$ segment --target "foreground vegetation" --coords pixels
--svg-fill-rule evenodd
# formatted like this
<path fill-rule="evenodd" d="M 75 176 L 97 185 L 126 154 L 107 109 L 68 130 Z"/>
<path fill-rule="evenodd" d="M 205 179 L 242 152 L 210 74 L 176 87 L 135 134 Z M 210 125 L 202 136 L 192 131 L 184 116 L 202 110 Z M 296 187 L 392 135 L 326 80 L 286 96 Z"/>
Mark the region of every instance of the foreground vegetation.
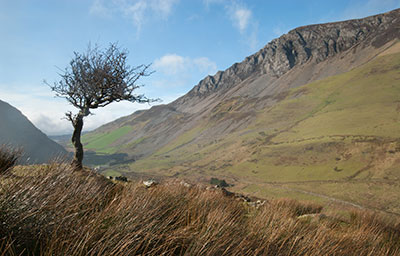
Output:
<path fill-rule="evenodd" d="M 55 163 L 48 165 L 5 168 L 0 177 L 0 255 L 197 255 L 400 255 L 400 227 L 393 219 L 390 221 L 367 211 L 352 211 L 347 214 L 318 214 L 324 211 L 319 205 L 300 203 L 293 200 L 272 200 L 256 207 L 228 195 L 223 190 L 209 189 L 199 186 L 188 186 L 172 180 L 151 188 L 146 188 L 140 183 L 114 183 L 88 170 L 76 172 L 68 163 Z M 2 150 L 1 157 L 5 156 L 11 159 L 10 154 Z M 2 168 L 6 161 L 0 161 Z"/>

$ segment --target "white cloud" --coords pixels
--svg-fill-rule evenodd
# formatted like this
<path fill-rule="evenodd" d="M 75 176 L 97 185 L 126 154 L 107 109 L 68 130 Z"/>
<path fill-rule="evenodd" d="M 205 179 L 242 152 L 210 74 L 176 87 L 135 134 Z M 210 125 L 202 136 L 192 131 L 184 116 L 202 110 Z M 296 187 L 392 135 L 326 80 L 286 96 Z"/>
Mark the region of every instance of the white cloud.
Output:
<path fill-rule="evenodd" d="M 200 70 L 200 72 L 211 74 L 216 72 L 217 71 L 217 67 L 216 63 L 209 60 L 209 59 L 205 57 L 201 57 L 193 60 L 194 65 Z"/>
<path fill-rule="evenodd" d="M 233 26 L 237 28 L 240 32 L 240 33 L 244 33 L 250 24 L 253 17 L 252 12 L 249 8 L 247 8 L 243 3 L 236 0 L 229 1 L 223 0 L 203 0 L 204 5 L 208 8 L 212 4 L 225 6 L 224 7 L 228 16 L 231 20 L 233 24 Z"/>
<path fill-rule="evenodd" d="M 110 17 L 111 15 L 111 10 L 104 5 L 101 0 L 94 0 L 91 6 L 89 11 L 91 15 L 96 15 L 104 17 Z"/>
<path fill-rule="evenodd" d="M 224 0 L 203 0 L 203 4 L 205 5 L 207 9 L 212 5 L 221 6 L 225 9 L 226 15 L 232 22 L 232 26 L 238 30 L 242 37 L 244 43 L 248 45 L 251 51 L 255 51 L 260 47 L 259 42 L 257 38 L 258 32 L 258 23 L 254 18 L 252 10 L 246 6 L 244 1 L 238 0 L 230 0 L 232 1 Z"/>
<path fill-rule="evenodd" d="M 164 18 L 166 18 L 171 14 L 174 3 L 175 4 L 179 1 L 177 0 L 152 0 L 151 3 L 151 8 L 155 11 L 159 13 Z"/>
<path fill-rule="evenodd" d="M 205 75 L 215 73 L 217 69 L 217 64 L 205 57 L 201 57 L 192 59 L 188 57 L 183 57 L 176 54 L 166 54 L 160 58 L 155 60 L 153 66 L 157 72 L 157 70 L 162 72 L 167 75 L 182 75 L 194 71 L 196 71 Z"/>
<path fill-rule="evenodd" d="M 150 83 L 152 88 L 157 88 L 157 93 L 164 91 L 167 86 L 169 88 L 168 93 L 163 95 L 155 94 L 157 97 L 161 97 L 164 103 L 168 102 L 175 98 L 176 95 L 180 96 L 189 90 L 203 78 L 208 75 L 214 75 L 217 71 L 217 64 L 206 57 L 201 57 L 195 58 L 185 57 L 175 54 L 167 54 L 154 61 L 153 69 L 156 71 L 152 77 Z"/>
<path fill-rule="evenodd" d="M 9 92 L 9 87 L 0 85 L 0 99 L 12 105 L 22 112 L 35 126 L 48 135 L 53 135 L 68 134 L 72 132 L 72 126 L 70 122 L 64 118 L 67 111 L 71 111 L 76 114 L 76 110 L 71 104 L 70 106 L 64 98 L 55 98 L 53 93 L 45 87 L 42 89 L 37 89 L 33 86 L 22 86 L 23 89 L 17 90 L 13 92 Z M 95 129 L 101 125 L 112 121 L 120 117 L 131 114 L 137 110 L 149 108 L 149 105 L 145 104 L 132 103 L 128 102 L 117 102 L 91 112 L 94 114 L 89 116 L 84 119 L 84 130 L 87 131 Z"/>
<path fill-rule="evenodd" d="M 133 103 L 126 101 L 120 102 L 115 102 L 105 107 L 96 109 L 91 111 L 93 114 L 85 118 L 85 124 L 84 128 L 87 130 L 92 130 L 102 125 L 115 120 L 123 116 L 129 115 L 140 109 L 147 109 L 151 107 L 149 104 L 145 104 Z M 72 107 L 69 108 L 72 109 Z"/>
<path fill-rule="evenodd" d="M 234 27 L 238 29 L 243 39 L 244 43 L 248 45 L 249 49 L 252 51 L 256 51 L 260 47 L 259 42 L 257 38 L 258 32 L 258 22 L 254 18 L 251 10 L 243 4 L 241 4 L 236 1 L 232 1 L 225 5 L 225 9 L 226 9 Z"/>
<path fill-rule="evenodd" d="M 53 134 L 69 132 L 71 130 L 71 124 L 66 120 L 61 119 L 66 111 L 71 108 L 65 100 L 59 99 L 55 99 L 49 88 L 47 91 L 43 90 L 33 89 L 36 87 L 31 86 L 32 89 L 16 90 L 13 92 L 9 92 L 5 86 L 0 86 L 0 90 L 1 100 L 5 101 L 18 109 L 38 128 L 46 134 Z M 21 88 L 30 88 L 25 86 Z"/>
<path fill-rule="evenodd" d="M 112 16 L 121 15 L 125 18 L 130 19 L 135 27 L 139 33 L 141 29 L 145 22 L 151 19 L 158 19 L 156 18 L 167 19 L 172 13 L 173 8 L 180 0 L 94 0 L 90 8 L 89 13 L 93 15 L 97 15 L 101 17 L 108 17 Z"/>
<path fill-rule="evenodd" d="M 247 38 L 246 41 L 249 47 L 252 51 L 255 51 L 259 49 L 260 48 L 260 44 L 258 38 L 257 39 L 258 30 L 256 26 L 250 33 Z"/>
<path fill-rule="evenodd" d="M 139 1 L 131 5 L 125 6 L 127 7 L 123 9 L 124 14 L 130 18 L 133 22 L 137 29 L 137 32 L 140 33 L 143 23 L 144 23 L 145 13 L 147 6 L 146 2 L 144 1 Z"/>
<path fill-rule="evenodd" d="M 66 120 L 65 120 L 58 116 L 59 113 L 56 113 L 56 115 L 50 116 L 49 113 L 29 113 L 28 111 L 28 119 L 30 119 L 33 124 L 43 132 L 48 135 L 57 135 L 68 134 L 72 133 L 72 125 Z"/>
<path fill-rule="evenodd" d="M 246 30 L 249 24 L 249 22 L 252 16 L 252 12 L 248 9 L 243 7 L 234 7 L 231 14 L 231 18 L 233 21 L 235 26 L 239 29 L 240 33 L 244 33 Z"/>
<path fill-rule="evenodd" d="M 155 60 L 153 66 L 156 70 L 158 69 L 162 71 L 163 73 L 168 74 L 176 74 L 182 71 L 185 67 L 185 59 L 181 56 L 174 54 L 167 54 L 158 59 Z"/>

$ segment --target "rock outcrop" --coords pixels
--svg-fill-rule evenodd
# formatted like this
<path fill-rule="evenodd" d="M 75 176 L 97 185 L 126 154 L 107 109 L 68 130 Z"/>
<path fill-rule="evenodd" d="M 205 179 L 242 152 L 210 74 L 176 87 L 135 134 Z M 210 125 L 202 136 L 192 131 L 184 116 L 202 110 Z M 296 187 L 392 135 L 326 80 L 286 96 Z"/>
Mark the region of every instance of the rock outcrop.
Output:
<path fill-rule="evenodd" d="M 362 19 L 351 20 L 339 22 L 306 26 L 297 28 L 278 38 L 273 40 L 262 49 L 253 55 L 249 56 L 242 63 L 236 63 L 224 71 L 219 71 L 213 76 L 208 76 L 199 82 L 187 95 L 192 96 L 198 94 L 203 95 L 224 88 L 228 88 L 239 83 L 255 73 L 268 74 L 274 77 L 278 78 L 286 73 L 296 65 L 301 65 L 309 61 L 321 62 L 337 54 L 348 50 L 358 44 L 363 43 L 366 47 L 369 43 L 376 47 L 381 46 L 394 38 L 399 37 L 399 29 L 394 29 L 400 22 L 400 8 L 391 12 Z"/>

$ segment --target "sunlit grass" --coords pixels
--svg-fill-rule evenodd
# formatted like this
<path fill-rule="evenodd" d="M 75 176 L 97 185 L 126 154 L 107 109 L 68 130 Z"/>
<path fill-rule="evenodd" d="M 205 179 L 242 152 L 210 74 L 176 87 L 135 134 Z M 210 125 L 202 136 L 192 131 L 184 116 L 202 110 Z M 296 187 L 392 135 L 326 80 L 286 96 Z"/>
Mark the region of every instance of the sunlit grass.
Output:
<path fill-rule="evenodd" d="M 189 188 L 176 180 L 165 181 L 160 185 L 147 189 L 139 182 L 121 183 L 114 183 L 88 170 L 76 171 L 68 163 L 54 163 L 49 165 L 24 167 L 24 171 L 35 173 L 35 175 L 14 174 L 14 170 L 0 176 L 1 181 L 9 180 L 0 187 L 0 255 L 99 255 L 398 255 L 400 251 L 400 233 L 396 219 L 388 219 L 367 211 L 346 211 L 342 209 L 326 211 L 319 205 L 314 203 L 301 203 L 293 200 L 281 199 L 269 200 L 259 207 L 255 207 L 233 197 L 226 196 L 221 190 L 211 190 L 195 185 Z"/>
<path fill-rule="evenodd" d="M 113 143 L 125 135 L 132 131 L 132 127 L 128 126 L 124 126 L 117 129 L 107 133 L 101 133 L 87 134 L 83 135 L 82 140 L 85 148 L 87 149 L 94 150 L 99 153 L 107 153 L 111 154 L 115 152 L 116 152 L 116 148 L 111 146 L 112 142 Z"/>

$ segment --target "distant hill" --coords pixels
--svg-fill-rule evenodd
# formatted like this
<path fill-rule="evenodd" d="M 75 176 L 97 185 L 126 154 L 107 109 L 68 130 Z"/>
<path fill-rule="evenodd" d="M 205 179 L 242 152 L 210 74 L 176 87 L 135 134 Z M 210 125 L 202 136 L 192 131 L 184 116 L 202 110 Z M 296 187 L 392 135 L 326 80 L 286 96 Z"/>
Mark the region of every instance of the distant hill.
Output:
<path fill-rule="evenodd" d="M 64 134 L 62 135 L 53 135 L 47 136 L 51 139 L 61 145 L 66 145 L 70 142 L 72 135 L 73 134 Z M 82 134 L 84 134 L 83 132 Z"/>
<path fill-rule="evenodd" d="M 170 104 L 155 106 L 148 110 L 137 112 L 109 123 L 84 136 L 85 148 L 105 155 L 126 154 L 119 164 L 111 166 L 109 172 L 132 173 L 143 172 L 159 175 L 208 180 L 212 177 L 217 177 L 235 185 L 232 189 L 261 196 L 285 196 L 324 200 L 340 200 L 400 214 L 399 187 L 395 185 L 400 179 L 400 34 L 400 9 L 361 19 L 299 27 L 272 41 L 259 51 L 227 69 L 205 78 L 188 93 Z"/>
<path fill-rule="evenodd" d="M 61 146 L 47 137 L 47 136 L 32 124 L 19 110 L 7 103 L 0 100 L 0 144 L 6 144 L 18 148 L 22 148 L 23 152 L 22 162 L 31 163 L 44 163 L 58 156 L 65 156 L 67 153 L 65 149 Z"/>

